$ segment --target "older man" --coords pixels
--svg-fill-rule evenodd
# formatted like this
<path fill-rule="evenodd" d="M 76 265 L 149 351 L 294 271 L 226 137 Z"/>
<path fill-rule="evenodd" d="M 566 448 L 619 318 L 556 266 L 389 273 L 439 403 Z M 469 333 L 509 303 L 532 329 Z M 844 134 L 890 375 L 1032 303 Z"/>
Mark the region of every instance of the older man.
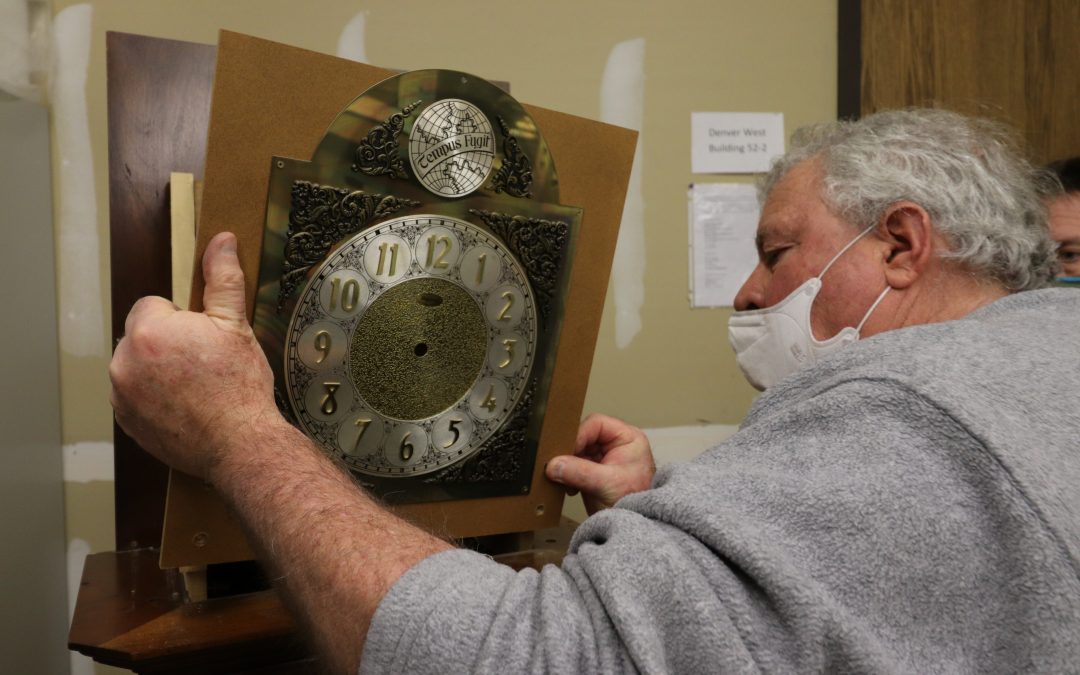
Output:
<path fill-rule="evenodd" d="M 478 554 L 455 549 L 383 512 L 274 409 L 268 369 L 244 321 L 243 287 L 230 236 L 215 238 L 205 255 L 206 314 L 181 313 L 159 298 L 137 303 L 111 368 L 117 420 L 146 448 L 179 469 L 208 478 L 237 510 L 337 669 L 379 672 L 479 672 L 969 671 L 1068 670 L 1080 662 L 1080 392 L 1080 295 L 1068 289 L 1042 290 L 1056 270 L 1036 175 L 990 127 L 949 113 L 911 110 L 820 127 L 800 136 L 768 178 L 758 240 L 761 262 L 738 296 L 730 337 L 750 381 L 766 388 L 736 435 L 689 464 L 653 472 L 647 440 L 639 430 L 608 417 L 593 416 L 581 427 L 577 455 L 551 461 L 548 476 L 584 493 L 591 508 L 608 506 L 580 526 L 563 567 L 515 573 Z"/>

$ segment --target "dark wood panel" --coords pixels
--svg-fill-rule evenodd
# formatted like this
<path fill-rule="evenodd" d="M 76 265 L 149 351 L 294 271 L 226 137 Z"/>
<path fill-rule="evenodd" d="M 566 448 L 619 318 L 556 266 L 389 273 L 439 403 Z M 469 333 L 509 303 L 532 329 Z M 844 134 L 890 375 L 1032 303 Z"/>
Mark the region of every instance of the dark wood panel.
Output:
<path fill-rule="evenodd" d="M 861 112 L 861 0 L 838 0 L 838 90 L 837 113 L 839 119 L 857 119 Z"/>
<path fill-rule="evenodd" d="M 1026 139 L 1037 162 L 1080 152 L 1080 130 L 1075 111 L 1080 95 L 1080 3 L 1073 0 L 862 0 L 856 3 L 843 0 L 839 3 L 841 27 L 856 10 L 861 14 L 860 83 L 854 84 L 841 68 L 840 94 L 859 93 L 861 113 L 914 105 L 935 105 L 993 118 L 1016 127 Z"/>
<path fill-rule="evenodd" d="M 136 300 L 145 295 L 169 295 L 171 291 L 171 269 L 168 186 L 170 172 L 179 171 L 202 175 L 216 47 L 119 33 L 107 33 L 107 48 L 111 285 L 113 345 L 122 337 L 126 315 Z M 116 549 L 120 550 L 159 546 L 168 469 L 147 454 L 114 424 L 116 500 Z"/>

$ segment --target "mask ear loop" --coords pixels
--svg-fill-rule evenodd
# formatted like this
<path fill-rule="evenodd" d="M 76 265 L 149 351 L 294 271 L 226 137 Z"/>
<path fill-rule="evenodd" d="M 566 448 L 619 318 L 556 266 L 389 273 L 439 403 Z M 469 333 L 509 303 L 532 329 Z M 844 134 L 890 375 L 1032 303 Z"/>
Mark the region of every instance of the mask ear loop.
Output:
<path fill-rule="evenodd" d="M 887 285 L 875 301 L 870 307 L 862 319 L 856 327 L 855 331 L 861 335 L 861 330 L 863 326 L 879 304 L 884 298 L 887 293 L 891 290 L 891 286 Z"/>
<path fill-rule="evenodd" d="M 876 223 L 870 225 L 862 231 L 854 238 L 841 248 L 826 265 L 817 278 L 819 282 L 827 271 L 840 256 L 871 231 L 876 228 Z M 878 305 L 884 298 L 887 293 L 891 290 L 891 286 L 887 285 L 868 310 L 860 322 L 855 328 L 856 334 L 861 334 L 861 329 Z"/>
<path fill-rule="evenodd" d="M 831 266 L 850 248 L 867 234 L 877 227 L 876 223 L 871 225 L 858 234 L 855 238 L 850 241 L 835 254 L 826 265 L 817 277 L 820 280 Z"/>

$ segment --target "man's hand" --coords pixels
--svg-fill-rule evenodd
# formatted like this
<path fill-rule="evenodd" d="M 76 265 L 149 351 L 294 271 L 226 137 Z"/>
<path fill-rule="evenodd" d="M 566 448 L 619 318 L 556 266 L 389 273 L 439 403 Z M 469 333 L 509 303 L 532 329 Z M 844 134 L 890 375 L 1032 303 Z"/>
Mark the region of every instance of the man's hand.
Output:
<path fill-rule="evenodd" d="M 550 480 L 567 486 L 569 495 L 581 491 L 586 510 L 590 515 L 601 509 L 609 508 L 625 495 L 648 489 L 655 473 L 655 465 L 648 439 L 640 429 L 610 416 L 594 414 L 586 418 L 579 428 L 574 455 L 555 457 L 546 466 L 546 475 Z"/>
<path fill-rule="evenodd" d="M 110 366 L 113 389 L 111 397 L 118 423 L 145 449 L 178 470 L 210 480 L 241 521 L 262 559 L 313 634 L 330 672 L 357 673 L 362 646 L 375 611 L 386 592 L 405 571 L 427 556 L 450 549 L 450 545 L 397 518 L 372 501 L 320 448 L 284 420 L 275 407 L 272 372 L 246 321 L 244 279 L 236 254 L 236 241 L 232 234 L 219 234 L 209 244 L 204 255 L 204 313 L 183 312 L 162 298 L 143 298 L 133 307 Z"/>
<path fill-rule="evenodd" d="M 174 304 L 160 297 L 145 297 L 136 302 L 126 320 L 124 337 L 117 345 L 109 369 L 112 386 L 111 399 L 117 422 L 140 446 L 164 462 L 188 474 L 207 479 L 232 437 L 278 414 L 273 399 L 273 375 L 246 319 L 244 278 L 236 253 L 236 238 L 230 233 L 221 233 L 209 243 L 203 258 L 205 285 L 203 313 L 180 311 Z"/>

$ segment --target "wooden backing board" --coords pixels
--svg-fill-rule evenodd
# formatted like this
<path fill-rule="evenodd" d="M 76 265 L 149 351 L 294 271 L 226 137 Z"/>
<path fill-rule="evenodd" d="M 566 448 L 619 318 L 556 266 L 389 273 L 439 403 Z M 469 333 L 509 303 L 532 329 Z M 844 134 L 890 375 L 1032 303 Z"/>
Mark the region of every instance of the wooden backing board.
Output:
<path fill-rule="evenodd" d="M 562 203 L 585 209 L 562 332 L 529 495 L 399 506 L 395 512 L 443 536 L 460 537 L 533 530 L 558 523 L 564 492 L 542 476 L 545 463 L 552 457 L 572 450 L 586 391 L 636 140 L 636 132 L 525 104 L 551 150 L 559 176 Z M 272 155 L 309 159 L 333 118 L 367 88 L 394 72 L 223 30 L 220 36 L 205 165 L 205 179 L 196 245 L 196 261 L 213 235 L 228 230 L 237 234 L 239 258 L 246 273 L 249 317 L 253 307 Z M 210 564 L 253 557 L 240 531 L 216 495 L 196 481 L 174 475 L 170 485 L 161 552 L 163 566 Z M 200 310 L 203 282 L 200 266 L 196 265 L 190 307 Z"/>

